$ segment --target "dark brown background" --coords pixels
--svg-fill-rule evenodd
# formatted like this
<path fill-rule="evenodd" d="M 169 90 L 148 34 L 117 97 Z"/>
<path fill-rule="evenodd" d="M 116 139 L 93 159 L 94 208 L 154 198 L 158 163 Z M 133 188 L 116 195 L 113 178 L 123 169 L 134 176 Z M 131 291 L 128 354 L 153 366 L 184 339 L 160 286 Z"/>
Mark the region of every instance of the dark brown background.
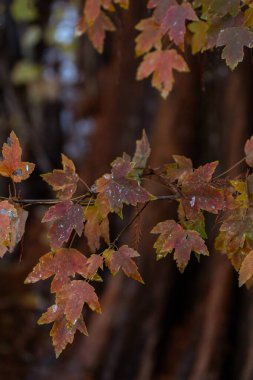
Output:
<path fill-rule="evenodd" d="M 192 57 L 186 53 L 192 74 L 176 75 L 176 83 L 173 92 L 165 102 L 150 86 L 150 81 L 136 82 L 135 76 L 138 60 L 134 59 L 134 26 L 145 13 L 145 1 L 132 1 L 129 12 L 120 11 L 115 20 L 119 31 L 107 39 L 105 53 L 99 57 L 85 38 L 71 41 L 70 67 L 67 54 L 62 46 L 44 39 L 28 50 L 22 47 L 22 37 L 30 25 L 38 25 L 44 34 L 52 29 L 54 33 L 58 25 L 54 15 L 57 9 L 66 10 L 65 21 L 71 20 L 72 15 L 82 11 L 80 1 L 53 1 L 38 0 L 39 19 L 31 23 L 16 23 L 9 11 L 10 0 L 1 1 L 0 20 L 0 139 L 1 145 L 13 128 L 22 142 L 24 157 L 37 163 L 36 173 L 21 188 L 23 197 L 43 198 L 54 196 L 38 176 L 60 166 L 60 153 L 64 152 L 74 160 L 81 176 L 91 185 L 98 176 L 109 170 L 110 162 L 124 151 L 133 153 L 135 140 L 140 137 L 143 127 L 147 131 L 152 145 L 151 164 L 156 167 L 170 160 L 173 153 L 191 156 L 195 166 L 217 159 L 221 161 L 224 170 L 242 157 L 244 141 L 252 132 L 252 56 L 248 50 L 243 63 L 232 73 L 220 59 L 220 51 Z M 89 338 L 77 335 L 74 343 L 56 361 L 49 336 L 49 326 L 37 326 L 36 321 L 52 300 L 49 295 L 49 282 L 31 286 L 23 286 L 24 279 L 43 253 L 47 252 L 46 230 L 39 224 L 44 208 L 32 208 L 24 241 L 13 254 L 7 255 L 0 263 L 0 379 L 19 380 L 49 380 L 59 378 L 63 380 L 215 380 L 222 379 L 253 380 L 253 292 L 237 288 L 237 277 L 225 257 L 215 252 L 213 246 L 216 224 L 215 218 L 208 218 L 210 257 L 198 263 L 193 259 L 183 276 L 179 274 L 170 258 L 156 263 L 152 247 L 154 239 L 147 233 L 158 221 L 173 217 L 175 210 L 169 203 L 159 203 L 145 211 L 139 248 L 141 255 L 140 270 L 147 285 L 143 286 L 119 275 L 112 279 L 108 274 L 103 285 L 98 288 L 103 310 L 103 315 L 87 315 Z M 11 75 L 17 62 L 24 58 L 41 65 L 45 79 L 14 86 Z M 9 194 L 6 180 L 1 180 L 1 195 Z M 121 227 L 115 218 L 113 222 L 113 235 Z M 133 231 L 129 231 L 123 242 L 134 240 Z M 78 247 L 84 250 L 84 241 Z"/>

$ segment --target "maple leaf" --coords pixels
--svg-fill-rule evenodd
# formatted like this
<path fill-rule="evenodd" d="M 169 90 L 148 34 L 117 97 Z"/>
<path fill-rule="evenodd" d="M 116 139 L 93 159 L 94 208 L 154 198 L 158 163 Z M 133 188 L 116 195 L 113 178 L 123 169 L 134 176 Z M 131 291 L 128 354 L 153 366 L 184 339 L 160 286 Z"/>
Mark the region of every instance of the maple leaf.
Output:
<path fill-rule="evenodd" d="M 88 25 L 92 25 L 99 15 L 100 13 L 100 0 L 86 0 L 84 8 L 84 12 L 85 18 L 88 24 Z"/>
<path fill-rule="evenodd" d="M 146 167 L 147 161 L 150 155 L 151 151 L 150 145 L 146 134 L 145 130 L 143 130 L 143 134 L 141 139 L 136 141 L 136 148 L 132 161 L 134 163 L 134 167 L 138 174 L 139 175 L 142 173 L 144 168 Z"/>
<path fill-rule="evenodd" d="M 186 20 L 196 21 L 198 18 L 190 3 L 184 2 L 181 4 L 171 5 L 167 10 L 165 15 L 163 18 L 161 25 L 161 30 L 163 34 L 168 33 L 171 40 L 174 41 L 177 46 L 183 47 L 185 32 L 186 34 L 186 30 L 185 26 Z"/>
<path fill-rule="evenodd" d="M 33 171 L 35 166 L 35 164 L 28 162 L 21 162 L 22 149 L 20 145 L 19 140 L 14 132 L 12 131 L 9 138 L 7 139 L 7 143 L 3 144 L 2 152 L 3 158 L 0 162 L 0 175 L 11 178 L 13 182 L 17 183 L 22 181 L 28 178 Z"/>
<path fill-rule="evenodd" d="M 188 263 L 190 259 L 191 252 L 193 251 L 199 254 L 205 255 L 209 255 L 208 250 L 206 246 L 204 241 L 198 232 L 191 230 L 185 230 L 178 224 L 173 220 L 168 220 L 158 223 L 151 231 L 151 233 L 156 234 L 160 234 L 154 245 L 157 253 L 157 260 L 167 256 L 168 253 L 172 253 L 174 250 L 174 258 L 180 271 L 183 272 Z"/>
<path fill-rule="evenodd" d="M 214 172 L 218 164 L 218 161 L 209 163 L 194 170 L 194 172 L 188 175 L 183 179 L 182 186 L 182 191 L 184 195 L 182 202 L 187 218 L 190 219 L 194 217 L 201 209 L 215 214 L 224 207 L 224 193 L 222 189 L 216 188 L 210 184 L 211 179 Z"/>
<path fill-rule="evenodd" d="M 61 154 L 63 170 L 56 169 L 51 173 L 41 175 L 44 180 L 50 185 L 52 186 L 54 191 L 57 191 L 57 197 L 60 199 L 71 199 L 76 190 L 79 179 L 78 175 L 76 173 L 74 163 L 63 154 Z"/>
<path fill-rule="evenodd" d="M 52 336 L 54 348 L 55 348 L 56 357 L 58 358 L 61 353 L 66 347 L 67 343 L 73 343 L 74 336 L 77 330 L 78 330 L 85 335 L 88 335 L 88 332 L 82 316 L 73 324 L 66 319 L 63 312 L 62 308 L 55 304 L 48 308 L 48 310 L 44 313 L 42 315 L 38 321 L 38 324 L 46 324 L 54 322 L 53 326 L 50 332 L 50 336 Z"/>
<path fill-rule="evenodd" d="M 152 86 L 156 88 L 160 91 L 163 98 L 167 98 L 167 97 L 171 90 L 174 82 L 173 69 L 181 72 L 185 72 L 189 71 L 188 67 L 182 56 L 178 54 L 176 50 L 172 49 L 161 51 L 160 50 L 149 53 L 145 55 L 143 60 L 140 65 L 137 72 L 137 80 L 141 80 L 147 77 L 152 74 Z"/>
<path fill-rule="evenodd" d="M 19 207 L 15 208 L 12 204 L 7 201 L 2 201 L 0 204 L 0 257 L 3 257 L 7 251 L 12 252 L 20 241 L 24 233 L 26 221 L 28 216 L 28 212 Z"/>
<path fill-rule="evenodd" d="M 215 244 L 215 248 L 221 252 L 227 254 L 228 257 L 244 247 L 247 238 L 253 241 L 253 221 L 251 217 L 245 215 L 245 210 L 240 208 L 237 209 L 228 212 L 220 228 L 219 234 L 216 238 Z"/>
<path fill-rule="evenodd" d="M 94 23 L 88 30 L 88 35 L 93 45 L 98 52 L 101 53 L 103 52 L 104 43 L 106 32 L 107 31 L 116 31 L 115 27 L 109 18 L 110 17 L 106 16 L 102 11 L 99 16 L 97 18 Z"/>
<path fill-rule="evenodd" d="M 153 17 L 149 17 L 151 18 L 143 19 L 134 27 L 138 30 L 142 32 L 137 36 L 135 40 L 136 44 L 135 51 L 137 56 L 141 56 L 149 51 L 154 47 L 161 48 L 161 41 L 162 35 L 160 30 L 160 26 Z"/>
<path fill-rule="evenodd" d="M 111 174 L 106 174 L 96 181 L 96 189 L 98 194 L 96 203 L 102 215 L 105 216 L 111 211 L 112 212 L 120 213 L 124 204 L 136 206 L 139 203 L 144 203 L 153 198 L 139 183 L 136 179 L 131 178 L 131 173 L 133 173 L 133 167 L 134 165 L 130 160 L 129 156 L 124 155 L 123 158 L 119 157 L 112 164 L 112 169 Z"/>
<path fill-rule="evenodd" d="M 83 209 L 80 205 L 76 204 L 69 200 L 65 200 L 56 204 L 48 209 L 43 218 L 42 223 L 48 222 L 52 223 L 49 229 L 48 234 L 50 244 L 52 248 L 57 248 L 61 247 L 63 243 L 68 241 L 73 230 L 75 230 L 80 237 L 82 233 L 84 228 L 84 218 Z"/>
<path fill-rule="evenodd" d="M 253 251 L 250 251 L 249 253 L 244 259 L 241 266 L 239 273 L 239 285 L 240 287 L 244 284 L 252 279 L 253 275 Z"/>
<path fill-rule="evenodd" d="M 34 283 L 48 278 L 54 276 L 51 286 L 51 292 L 56 292 L 60 290 L 66 283 L 70 282 L 70 277 L 75 275 L 77 273 L 85 277 L 87 276 L 87 259 L 82 253 L 75 249 L 71 248 L 60 248 L 54 252 L 50 252 L 41 257 L 38 264 L 34 267 L 32 272 L 26 277 L 25 283 Z"/>
<path fill-rule="evenodd" d="M 86 276 L 91 279 L 96 279 L 101 281 L 102 280 L 100 276 L 97 274 L 98 268 L 103 269 L 103 259 L 100 255 L 96 254 L 92 254 L 88 259 L 87 261 L 87 265 Z"/>
<path fill-rule="evenodd" d="M 120 269 L 128 276 L 141 283 L 144 284 L 144 282 L 139 272 L 138 271 L 138 267 L 132 259 L 133 258 L 140 256 L 139 253 L 126 245 L 122 245 L 118 250 L 108 249 L 103 252 L 103 256 L 105 259 L 106 264 L 112 274 L 116 275 Z"/>
<path fill-rule="evenodd" d="M 162 21 L 166 12 L 170 6 L 174 5 L 178 5 L 177 4 L 176 0 L 149 0 L 147 7 L 152 9 L 155 8 L 154 15 L 154 17 L 159 24 L 161 24 Z"/>
<path fill-rule="evenodd" d="M 247 140 L 245 144 L 244 150 L 246 157 L 246 163 L 251 167 L 253 167 L 253 136 L 251 136 L 250 139 Z"/>
<path fill-rule="evenodd" d="M 185 177 L 193 172 L 192 160 L 184 156 L 178 155 L 173 155 L 173 158 L 175 162 L 176 163 L 164 165 L 165 173 L 163 177 L 172 182 L 178 181 L 181 184 Z"/>
<path fill-rule="evenodd" d="M 100 248 L 100 238 L 103 237 L 105 241 L 109 244 L 109 222 L 107 217 L 104 218 L 100 212 L 98 206 L 97 208 L 96 203 L 94 206 L 90 206 L 85 209 L 84 213 L 86 221 L 84 229 L 84 233 L 87 238 L 89 247 L 91 250 L 93 252 Z"/>
<path fill-rule="evenodd" d="M 208 31 L 210 27 L 210 26 L 207 22 L 200 20 L 199 21 L 193 22 L 188 25 L 188 29 L 193 33 L 193 35 L 191 39 L 191 44 L 192 54 L 196 54 L 197 52 L 204 51 L 206 47 L 207 41 Z"/>
<path fill-rule="evenodd" d="M 247 27 L 231 27 L 220 31 L 217 41 L 216 46 L 225 46 L 222 53 L 222 58 L 226 60 L 227 64 L 233 71 L 238 64 L 243 60 L 244 52 L 244 46 L 249 47 L 249 48 L 253 47 L 253 33 Z"/>
<path fill-rule="evenodd" d="M 101 310 L 97 295 L 96 295 L 94 287 L 87 282 L 82 280 L 74 280 L 64 285 L 56 295 L 56 303 L 62 307 L 67 320 L 73 324 L 80 318 L 84 304 L 87 303 L 91 310 L 96 312 L 101 313 Z"/>
<path fill-rule="evenodd" d="M 106 31 L 114 31 L 116 30 L 114 25 L 108 16 L 102 11 L 101 11 L 96 19 L 92 25 L 88 25 L 84 15 L 79 21 L 79 22 L 76 27 L 76 36 L 80 36 L 85 33 L 87 32 L 90 40 L 94 47 L 99 53 L 103 52 L 105 36 L 106 36 Z"/>
<path fill-rule="evenodd" d="M 211 14 L 217 15 L 221 17 L 229 13 L 230 15 L 234 16 L 239 12 L 240 6 L 240 0 L 228 0 L 230 1 L 222 0 L 201 0 L 201 4 L 203 5 L 202 13 L 202 17 L 204 18 L 208 18 Z"/>

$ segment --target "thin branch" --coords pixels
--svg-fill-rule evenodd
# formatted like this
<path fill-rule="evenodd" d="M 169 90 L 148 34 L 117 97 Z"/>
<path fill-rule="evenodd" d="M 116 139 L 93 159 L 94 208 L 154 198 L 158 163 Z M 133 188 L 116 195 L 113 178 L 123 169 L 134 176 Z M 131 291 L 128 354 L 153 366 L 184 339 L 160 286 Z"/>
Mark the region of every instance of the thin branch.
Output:
<path fill-rule="evenodd" d="M 223 176 L 231 171 L 243 162 L 245 161 L 246 157 L 243 157 L 242 159 L 237 162 L 231 167 L 227 170 L 223 172 L 212 179 L 214 180 Z"/>
<path fill-rule="evenodd" d="M 0 196 L 0 200 L 10 200 L 16 203 L 23 205 L 30 205 L 28 206 L 37 205 L 52 205 L 57 204 L 63 201 L 64 200 L 58 199 L 17 199 L 13 197 L 6 197 Z M 84 195 L 77 197 L 70 199 L 70 200 L 74 202 L 78 202 L 80 205 L 85 206 L 93 205 L 95 200 L 92 196 L 88 195 Z M 179 196 L 177 195 L 161 195 L 159 196 L 155 196 L 157 197 L 151 201 L 168 200 L 175 200 L 179 198 Z"/>
<path fill-rule="evenodd" d="M 132 224 L 144 210 L 148 205 L 151 202 L 149 201 L 144 204 L 144 205 L 135 215 L 129 222 L 129 223 L 125 225 L 125 226 L 120 232 L 114 240 L 110 245 L 110 246 L 114 246 L 118 240 L 119 240 L 122 235 Z"/>

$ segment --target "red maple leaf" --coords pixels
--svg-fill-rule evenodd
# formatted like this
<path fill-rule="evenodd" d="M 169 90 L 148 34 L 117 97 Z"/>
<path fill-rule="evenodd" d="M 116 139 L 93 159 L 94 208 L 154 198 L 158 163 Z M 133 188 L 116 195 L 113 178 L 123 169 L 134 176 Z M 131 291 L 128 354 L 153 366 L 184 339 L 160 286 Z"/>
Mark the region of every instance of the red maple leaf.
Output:
<path fill-rule="evenodd" d="M 62 153 L 62 162 L 63 170 L 56 169 L 51 173 L 43 174 L 42 177 L 48 184 L 52 186 L 54 191 L 57 191 L 57 197 L 61 199 L 71 199 L 76 190 L 79 178 L 75 171 L 75 167 L 73 162 L 64 155 Z"/>
<path fill-rule="evenodd" d="M 100 0 L 86 0 L 84 7 L 84 12 L 85 18 L 88 24 L 88 25 L 92 25 L 99 15 L 101 10 L 100 5 Z"/>
<path fill-rule="evenodd" d="M 161 42 L 162 34 L 160 30 L 160 26 L 155 20 L 153 17 L 149 17 L 151 18 L 144 19 L 139 22 L 136 26 L 135 28 L 142 32 L 135 38 L 136 45 L 135 49 L 136 53 L 137 56 L 141 56 L 149 51 L 154 47 L 161 48 Z"/>
<path fill-rule="evenodd" d="M 208 251 L 204 241 L 198 232 L 191 230 L 185 230 L 178 224 L 173 220 L 167 220 L 159 223 L 152 229 L 151 233 L 156 234 L 160 234 L 154 245 L 157 253 L 157 260 L 167 256 L 168 253 L 174 252 L 174 258 L 180 271 L 183 272 L 189 261 L 192 250 L 198 254 L 209 255 Z"/>
<path fill-rule="evenodd" d="M 96 181 L 96 189 L 98 194 L 96 203 L 99 208 L 102 215 L 105 216 L 110 212 L 120 213 L 124 204 L 136 206 L 139 203 L 144 203 L 148 201 L 152 198 L 150 194 L 140 184 L 138 180 L 131 178 L 131 173 L 133 176 L 133 170 L 134 164 L 130 160 L 129 156 L 126 155 L 122 158 L 117 158 L 112 164 L 112 169 L 111 174 L 106 174 Z"/>
<path fill-rule="evenodd" d="M 106 264 L 113 275 L 116 275 L 120 269 L 128 276 L 141 283 L 144 284 L 144 282 L 139 272 L 136 263 L 131 259 L 140 256 L 139 253 L 126 245 L 122 245 L 118 250 L 108 249 L 103 252 L 103 256 L 105 259 Z"/>
<path fill-rule="evenodd" d="M 48 222 L 52 223 L 50 229 L 49 227 L 48 235 L 50 242 L 51 248 L 60 248 L 63 243 L 68 241 L 73 230 L 75 230 L 80 237 L 82 233 L 84 228 L 84 215 L 82 206 L 75 204 L 69 200 L 65 200 L 49 208 L 42 220 L 43 223 Z"/>
<path fill-rule="evenodd" d="M 87 274 L 86 276 L 91 279 L 94 279 L 95 276 L 98 276 L 98 274 L 97 273 L 99 268 L 102 269 L 103 269 L 103 257 L 97 254 L 93 254 L 88 258 L 87 263 L 87 268 L 86 270 Z M 100 276 L 98 278 L 101 282 L 101 278 Z"/>
<path fill-rule="evenodd" d="M 165 15 L 167 10 L 173 5 L 177 5 L 177 4 L 176 0 L 149 0 L 147 7 L 152 9 L 155 8 L 154 13 L 154 17 L 160 25 Z"/>
<path fill-rule="evenodd" d="M 94 287 L 87 282 L 82 280 L 75 280 L 65 284 L 56 295 L 56 303 L 62 308 L 67 320 L 73 324 L 80 318 L 84 304 L 87 303 L 91 310 L 96 312 L 101 313 L 101 310 L 97 295 L 96 295 Z"/>
<path fill-rule="evenodd" d="M 75 249 L 71 248 L 60 248 L 54 252 L 50 252 L 41 257 L 38 264 L 34 267 L 32 272 L 26 277 L 25 283 L 34 283 L 48 278 L 54 276 L 51 286 L 51 291 L 56 292 L 60 290 L 66 283 L 70 282 L 70 277 L 73 277 L 77 273 L 85 277 L 87 276 L 87 259 L 82 253 Z"/>
<path fill-rule="evenodd" d="M 115 27 L 110 18 L 103 12 L 101 10 L 99 14 L 92 25 L 88 25 L 87 21 L 84 15 L 81 19 L 78 24 L 76 28 L 76 35 L 79 36 L 87 32 L 90 40 L 92 43 L 94 47 L 99 53 L 103 53 L 104 42 L 106 34 L 106 31 L 115 31 Z"/>
<path fill-rule="evenodd" d="M 174 82 L 173 69 L 181 72 L 185 72 L 189 71 L 188 67 L 185 61 L 181 55 L 179 55 L 175 49 L 169 49 L 167 50 L 159 50 L 146 54 L 138 69 L 137 74 L 137 79 L 141 80 L 147 77 L 152 74 L 152 86 L 156 88 L 160 91 L 163 98 L 167 97 L 171 90 Z"/>
<path fill-rule="evenodd" d="M 187 20 L 197 21 L 198 18 L 190 3 L 186 2 L 181 3 L 183 4 L 178 4 L 172 5 L 168 8 L 164 17 L 161 24 L 161 30 L 163 34 L 168 33 L 171 40 L 175 42 L 176 45 L 183 47 L 184 39 L 186 31 L 185 24 Z"/>
<path fill-rule="evenodd" d="M 8 139 L 6 144 L 5 142 L 2 149 L 3 159 L 0 163 L 0 175 L 11 178 L 13 182 L 17 183 L 22 181 L 28 178 L 33 171 L 35 166 L 35 164 L 28 162 L 21 162 L 22 149 L 20 145 L 19 140 L 14 132 L 12 131 Z"/>
<path fill-rule="evenodd" d="M 188 174 L 184 179 L 182 183 L 182 191 L 184 196 L 182 199 L 182 204 L 184 208 L 187 218 L 190 219 L 195 215 L 201 210 L 205 210 L 212 213 L 216 213 L 224 208 L 224 194 L 223 190 L 215 187 L 210 183 L 214 172 L 218 164 L 217 160 L 216 162 L 209 163 L 203 166 L 201 166 L 192 173 Z"/>
<path fill-rule="evenodd" d="M 53 343 L 55 350 L 57 359 L 61 353 L 66 347 L 67 343 L 73 343 L 74 336 L 77 330 L 78 330 L 85 335 L 88 335 L 88 332 L 82 316 L 73 324 L 68 321 L 64 315 L 62 308 L 61 308 L 56 304 L 48 308 L 48 310 L 42 315 L 38 321 L 38 324 L 46 324 L 54 322 L 53 326 L 50 332 L 50 336 L 52 336 Z"/>

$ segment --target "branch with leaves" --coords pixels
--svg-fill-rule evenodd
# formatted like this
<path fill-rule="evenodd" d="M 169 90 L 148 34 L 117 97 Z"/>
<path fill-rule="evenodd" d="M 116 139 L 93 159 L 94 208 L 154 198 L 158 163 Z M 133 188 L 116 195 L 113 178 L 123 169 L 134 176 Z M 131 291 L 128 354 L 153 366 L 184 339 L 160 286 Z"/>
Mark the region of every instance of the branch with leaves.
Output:
<path fill-rule="evenodd" d="M 244 47 L 253 48 L 253 5 L 251 0 L 234 0 L 230 1 L 224 0 L 217 1 L 213 0 L 182 1 L 172 0 L 148 0 L 147 5 L 147 18 L 142 19 L 136 26 L 139 33 L 135 40 L 136 44 L 136 57 L 143 57 L 137 72 L 137 79 L 141 80 L 152 75 L 152 86 L 159 90 L 163 98 L 167 98 L 172 89 L 174 81 L 174 71 L 183 72 L 189 71 L 184 52 L 189 45 L 193 55 L 218 48 L 222 48 L 221 56 L 233 71 L 244 58 Z M 110 17 L 116 10 L 117 4 L 126 9 L 129 5 L 129 1 L 111 0 L 85 0 L 83 15 L 76 29 L 76 35 L 86 33 L 94 47 L 99 53 L 103 52 L 106 31 L 115 31 L 116 27 Z"/>
<path fill-rule="evenodd" d="M 17 197 L 17 184 L 28 178 L 34 169 L 35 164 L 21 161 L 22 150 L 16 134 L 12 131 L 2 150 L 3 157 L 0 163 L 0 175 L 10 178 L 14 190 L 10 191 L 9 198 L 3 198 L 0 202 L 0 257 L 13 251 L 24 235 L 29 205 L 42 204 L 50 206 L 43 217 L 41 222 L 48 224 L 48 238 L 50 251 L 41 257 L 38 263 L 26 279 L 24 283 L 33 283 L 53 277 L 50 290 L 55 296 L 55 302 L 39 319 L 38 324 L 54 323 L 50 333 L 57 357 L 63 351 L 68 343 L 72 343 L 77 330 L 87 335 L 87 330 L 83 317 L 83 310 L 86 304 L 93 311 L 100 313 L 101 309 L 95 288 L 91 283 L 102 280 L 105 266 L 115 276 L 120 270 L 127 276 L 143 284 L 144 283 L 136 262 L 139 254 L 136 250 L 121 242 L 124 233 L 151 202 L 163 201 L 168 202 L 176 201 L 178 205 L 178 221 L 172 220 L 160 221 L 150 232 L 158 236 L 154 244 L 157 260 L 165 258 L 168 254 L 172 255 L 180 272 L 184 271 L 193 253 L 198 259 L 209 254 L 206 244 L 205 213 L 220 214 L 220 227 L 215 243 L 216 250 L 226 254 L 239 276 L 239 285 L 251 285 L 253 281 L 253 174 L 234 179 L 223 178 L 229 171 L 213 176 L 218 164 L 217 160 L 194 169 L 191 160 L 183 156 L 173 155 L 174 162 L 166 164 L 161 168 L 153 169 L 147 164 L 151 151 L 146 132 L 137 143 L 133 158 L 126 154 L 115 159 L 111 165 L 111 171 L 99 178 L 91 188 L 77 175 L 73 161 L 62 154 L 62 169 L 56 169 L 51 173 L 43 174 L 41 178 L 49 184 L 56 193 L 56 199 L 27 200 Z M 122 229 L 113 241 L 110 236 L 110 214 L 116 214 L 124 220 L 124 205 L 137 207 L 137 213 Z M 166 184 L 166 193 L 157 195 L 149 192 L 144 185 L 150 176 L 154 182 Z M 73 238 L 86 236 L 89 253 L 85 254 L 72 247 Z M 249 167 L 253 167 L 253 135 L 245 144 L 245 161 Z M 80 180 L 87 189 L 86 194 L 76 195 L 77 187 Z"/>

